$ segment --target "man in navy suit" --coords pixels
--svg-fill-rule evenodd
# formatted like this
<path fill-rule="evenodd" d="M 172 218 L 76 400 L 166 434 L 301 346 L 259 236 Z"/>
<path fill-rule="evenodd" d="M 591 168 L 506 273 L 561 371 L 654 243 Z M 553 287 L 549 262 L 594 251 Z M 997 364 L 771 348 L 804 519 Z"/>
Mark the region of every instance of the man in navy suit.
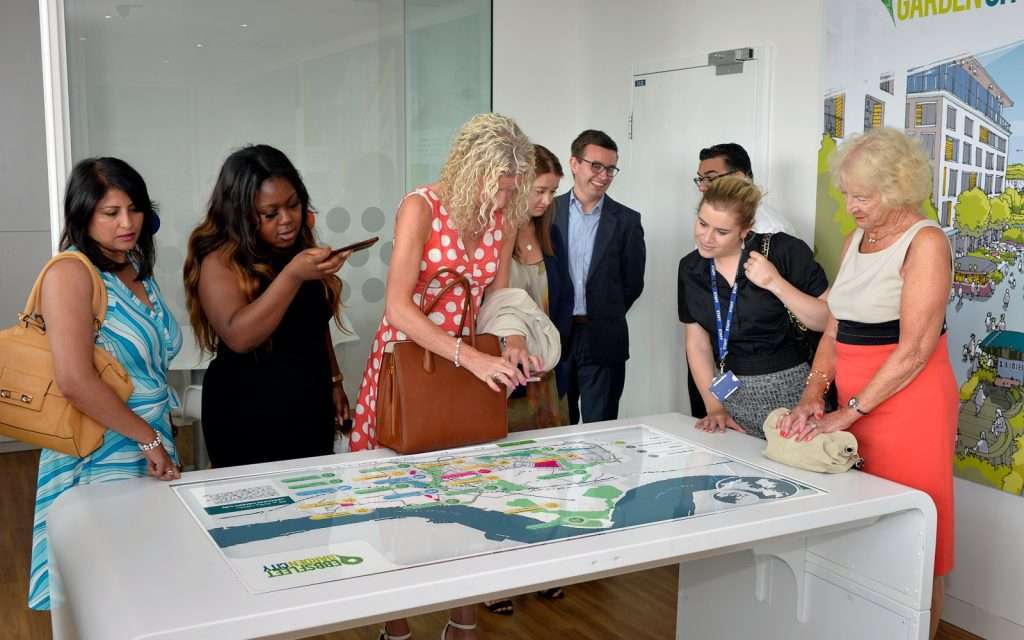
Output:
<path fill-rule="evenodd" d="M 568 373 L 570 424 L 616 419 L 624 384 L 625 362 L 630 357 L 626 313 L 643 291 L 646 251 L 640 214 L 608 197 L 605 193 L 619 170 L 617 145 L 606 133 L 595 130 L 585 130 L 572 142 L 569 165 L 573 176 L 573 190 L 556 198 L 556 223 L 568 248 L 570 278 L 573 292 L 573 323 L 568 352 L 561 363 Z"/>

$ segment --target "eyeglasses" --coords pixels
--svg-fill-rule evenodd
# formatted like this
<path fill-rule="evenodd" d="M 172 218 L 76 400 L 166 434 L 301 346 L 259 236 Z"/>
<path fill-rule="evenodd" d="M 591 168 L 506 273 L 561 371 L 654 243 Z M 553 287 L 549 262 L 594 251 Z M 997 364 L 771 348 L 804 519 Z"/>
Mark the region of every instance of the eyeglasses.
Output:
<path fill-rule="evenodd" d="M 609 177 L 615 177 L 621 170 L 620 168 L 614 165 L 606 165 L 602 163 L 588 160 L 584 158 L 577 158 L 579 161 L 587 163 L 591 165 L 592 169 L 595 174 L 600 174 L 605 171 Z"/>
<path fill-rule="evenodd" d="M 723 173 L 714 175 L 706 176 L 698 176 L 693 178 L 694 184 L 698 187 L 700 187 L 702 183 L 710 184 L 717 179 L 722 177 L 737 173 L 737 169 Z"/>

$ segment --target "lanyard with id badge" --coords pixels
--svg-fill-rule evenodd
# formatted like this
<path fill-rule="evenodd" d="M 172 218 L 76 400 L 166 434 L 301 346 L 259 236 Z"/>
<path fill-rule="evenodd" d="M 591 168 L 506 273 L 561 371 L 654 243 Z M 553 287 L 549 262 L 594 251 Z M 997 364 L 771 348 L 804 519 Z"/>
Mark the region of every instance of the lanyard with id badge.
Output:
<path fill-rule="evenodd" d="M 718 343 L 719 360 L 718 365 L 718 375 L 713 378 L 709 390 L 716 399 L 723 402 L 741 387 L 741 382 L 731 370 L 725 370 L 725 359 L 728 353 L 727 348 L 737 295 L 738 277 L 734 281 L 731 290 L 729 306 L 724 324 L 719 300 L 716 268 L 713 259 L 709 261 L 711 289 L 714 306 Z"/>

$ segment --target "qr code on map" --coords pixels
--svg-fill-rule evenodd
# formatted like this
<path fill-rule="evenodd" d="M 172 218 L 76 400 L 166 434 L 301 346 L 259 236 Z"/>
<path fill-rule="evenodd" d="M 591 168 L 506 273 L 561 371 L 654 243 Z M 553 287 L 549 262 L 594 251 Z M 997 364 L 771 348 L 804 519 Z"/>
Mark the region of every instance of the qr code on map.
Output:
<path fill-rule="evenodd" d="M 277 497 L 279 494 L 275 488 L 271 485 L 262 485 L 264 486 L 245 487 L 219 493 L 205 494 L 203 499 L 207 506 L 215 506 L 260 500 Z"/>

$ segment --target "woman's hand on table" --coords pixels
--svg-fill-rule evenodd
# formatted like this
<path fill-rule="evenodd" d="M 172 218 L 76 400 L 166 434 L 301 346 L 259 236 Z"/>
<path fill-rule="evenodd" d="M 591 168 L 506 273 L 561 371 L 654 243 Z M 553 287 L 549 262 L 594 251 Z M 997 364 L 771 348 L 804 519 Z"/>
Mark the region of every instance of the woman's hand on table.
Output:
<path fill-rule="evenodd" d="M 180 478 L 180 472 L 168 453 L 161 444 L 152 449 L 143 453 L 147 461 L 147 472 L 156 479 L 164 481 L 175 480 Z"/>
<path fill-rule="evenodd" d="M 707 416 L 698 420 L 696 424 L 696 428 L 703 431 L 715 433 L 721 433 L 731 429 L 742 432 L 745 431 L 735 421 L 726 410 L 721 409 L 709 412 Z"/>

